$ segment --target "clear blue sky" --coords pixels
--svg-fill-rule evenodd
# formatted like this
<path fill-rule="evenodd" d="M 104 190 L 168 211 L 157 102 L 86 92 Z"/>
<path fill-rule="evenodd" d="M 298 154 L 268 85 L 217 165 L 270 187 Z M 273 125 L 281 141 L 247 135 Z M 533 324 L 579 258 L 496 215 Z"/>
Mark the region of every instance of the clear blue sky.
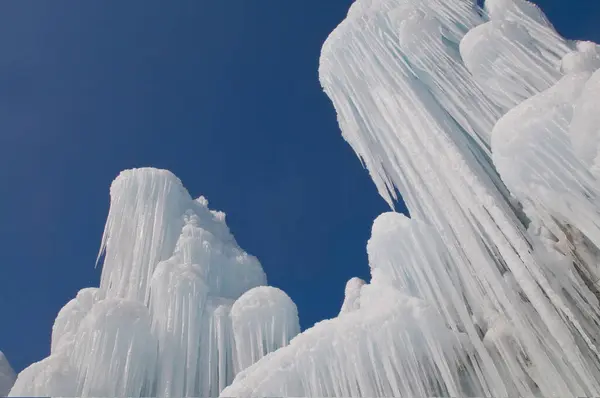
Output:
<path fill-rule="evenodd" d="M 108 186 L 121 169 L 145 166 L 168 168 L 180 177 L 192 195 L 206 195 L 212 207 L 227 212 L 230 227 L 242 247 L 259 258 L 271 284 L 285 290 L 298 305 L 303 329 L 338 313 L 346 280 L 353 276 L 369 277 L 365 248 L 373 218 L 387 208 L 350 148 L 341 138 L 333 108 L 318 84 L 317 67 L 321 44 L 345 14 L 352 0 L 196 0 L 169 2 L 155 0 L 107 1 L 57 1 L 8 0 L 0 2 L 0 178 L 3 188 L 0 203 L 0 347 L 18 371 L 48 354 L 52 321 L 61 307 L 83 287 L 98 286 L 100 270 L 93 268 L 109 203 Z M 596 0 L 552 0 L 539 1 L 560 31 L 570 38 L 600 39 L 600 8 Z"/>

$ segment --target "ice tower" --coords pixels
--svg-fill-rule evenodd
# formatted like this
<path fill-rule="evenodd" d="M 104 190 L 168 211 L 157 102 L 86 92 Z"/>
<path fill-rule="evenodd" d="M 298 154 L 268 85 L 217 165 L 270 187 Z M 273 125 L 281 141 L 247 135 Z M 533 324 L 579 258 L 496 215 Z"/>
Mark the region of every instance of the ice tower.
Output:
<path fill-rule="evenodd" d="M 392 205 L 399 190 L 410 212 L 410 219 L 396 213 L 384 214 L 375 221 L 368 249 L 372 278 L 369 284 L 349 283 L 344 308 L 338 318 L 323 322 L 294 339 L 290 345 L 261 360 L 238 375 L 222 396 L 596 396 L 600 394 L 600 308 L 599 304 L 600 198 L 598 175 L 600 51 L 596 43 L 568 41 L 559 36 L 537 6 L 525 0 L 488 0 L 482 11 L 473 0 L 355 0 L 343 22 L 330 35 L 322 49 L 319 71 L 322 86 L 334 105 L 342 133 L 370 173 L 381 195 Z"/>
<path fill-rule="evenodd" d="M 147 168 L 123 171 L 111 186 L 111 205 L 102 242 L 104 261 L 100 287 L 83 289 L 58 314 L 52 332 L 51 356 L 21 371 L 10 396 L 47 396 L 184 397 L 215 396 L 232 381 L 236 374 L 268 353 L 286 345 L 300 331 L 297 310 L 290 298 L 280 290 L 266 285 L 266 277 L 258 260 L 238 247 L 225 222 L 225 213 L 208 210 L 208 201 L 202 197 L 193 201 L 177 178 L 168 171 Z"/>

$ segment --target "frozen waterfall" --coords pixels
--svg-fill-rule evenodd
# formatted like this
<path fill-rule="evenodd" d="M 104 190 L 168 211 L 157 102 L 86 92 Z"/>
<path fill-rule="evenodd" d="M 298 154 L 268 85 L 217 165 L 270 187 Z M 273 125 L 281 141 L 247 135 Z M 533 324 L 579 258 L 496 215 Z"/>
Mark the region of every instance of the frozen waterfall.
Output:
<path fill-rule="evenodd" d="M 320 323 L 295 338 L 290 345 L 266 357 L 240 373 L 222 396 L 594 396 L 600 394 L 600 283 L 600 213 L 598 99 L 600 76 L 600 50 L 593 42 L 570 42 L 560 37 L 538 7 L 526 0 L 487 0 L 483 10 L 472 0 L 355 0 L 346 17 L 323 44 L 319 69 L 321 84 L 334 105 L 342 133 L 370 173 L 381 195 L 392 205 L 398 190 L 410 211 L 411 220 L 395 213 L 381 215 L 375 222 L 368 250 L 372 279 L 369 284 L 349 281 L 344 306 L 338 318 Z"/>
<path fill-rule="evenodd" d="M 225 213 L 209 210 L 206 198 L 193 200 L 175 176 L 168 171 L 147 168 L 123 171 L 111 186 L 111 204 L 102 244 L 104 262 L 100 288 L 85 288 L 59 312 L 52 330 L 51 356 L 24 369 L 10 392 L 10 396 L 84 396 L 145 397 L 149 396 L 182 397 L 217 396 L 233 379 L 237 373 L 269 353 L 286 345 L 300 331 L 296 306 L 283 291 L 266 285 L 266 278 L 259 261 L 239 247 L 225 223 Z"/>

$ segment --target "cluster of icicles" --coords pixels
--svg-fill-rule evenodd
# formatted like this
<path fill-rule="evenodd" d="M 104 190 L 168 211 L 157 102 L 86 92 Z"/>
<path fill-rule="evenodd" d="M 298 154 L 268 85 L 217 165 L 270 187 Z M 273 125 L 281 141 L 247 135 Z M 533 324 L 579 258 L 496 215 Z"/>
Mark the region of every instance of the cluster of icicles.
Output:
<path fill-rule="evenodd" d="M 257 260 L 240 250 L 224 223 L 223 214 L 209 211 L 203 199 L 192 201 L 174 176 L 161 170 L 128 170 L 111 187 L 112 204 L 102 245 L 105 257 L 100 289 L 85 289 L 60 312 L 53 329 L 51 356 L 23 371 L 10 394 L 70 396 L 344 396 L 600 396 L 600 190 L 600 127 L 600 49 L 595 43 L 567 41 L 560 37 L 536 6 L 524 0 L 488 0 L 482 11 L 473 0 L 357 0 L 323 46 L 319 72 L 322 85 L 335 106 L 342 133 L 367 167 L 379 191 L 392 208 L 399 190 L 412 218 L 391 211 L 376 218 L 367 248 L 372 281 L 349 280 L 340 316 L 321 322 L 290 340 L 299 331 L 296 307 L 282 291 L 264 286 L 265 277 Z"/>
<path fill-rule="evenodd" d="M 600 157 L 598 151 L 600 140 L 600 47 L 591 42 L 570 42 L 559 36 L 536 5 L 523 0 L 488 0 L 481 10 L 473 0 L 355 0 L 345 20 L 331 34 L 322 48 L 319 73 L 322 86 L 334 104 L 342 133 L 368 169 L 381 195 L 392 205 L 399 190 L 412 218 L 393 213 L 384 214 L 375 221 L 368 249 L 372 278 L 369 284 L 354 279 L 348 283 L 343 311 L 337 318 L 319 324 L 295 338 L 290 344 L 243 371 L 222 396 L 596 396 L 600 395 L 600 268 Z"/>
<path fill-rule="evenodd" d="M 168 171 L 152 169 L 136 169 L 123 172 L 111 185 L 111 205 L 103 240 L 104 263 L 100 287 L 83 289 L 58 314 L 52 332 L 51 356 L 21 371 L 10 396 L 165 397 L 201 397 L 215 396 L 232 381 L 236 374 L 270 352 L 285 345 L 300 331 L 297 310 L 290 298 L 281 290 L 266 286 L 266 278 L 258 260 L 240 249 L 227 227 L 223 213 L 209 210 L 205 198 L 192 200 L 177 178 Z"/>

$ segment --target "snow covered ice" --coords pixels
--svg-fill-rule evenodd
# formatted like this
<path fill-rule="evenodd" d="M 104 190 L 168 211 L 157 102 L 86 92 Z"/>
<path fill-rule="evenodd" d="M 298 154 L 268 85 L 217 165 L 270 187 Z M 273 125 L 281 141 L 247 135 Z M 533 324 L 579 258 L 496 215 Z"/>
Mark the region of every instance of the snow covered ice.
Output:
<path fill-rule="evenodd" d="M 104 259 L 100 288 L 85 288 L 59 312 L 52 330 L 51 356 L 22 370 L 10 392 L 10 396 L 108 396 L 131 397 L 164 396 L 215 396 L 232 381 L 235 374 L 270 352 L 286 345 L 300 331 L 296 306 L 283 291 L 266 285 L 266 277 L 258 260 L 241 249 L 226 226 L 224 213 L 210 210 L 206 198 L 192 199 L 176 177 L 168 171 L 147 168 L 124 171 L 111 185 L 111 205 L 101 248 Z"/>
<path fill-rule="evenodd" d="M 332 32 L 322 48 L 319 71 L 322 86 L 334 105 L 343 136 L 367 167 L 381 195 L 393 206 L 398 190 L 410 211 L 411 219 L 391 213 L 376 219 L 368 249 L 372 280 L 363 286 L 359 281 L 349 281 L 341 315 L 300 334 L 287 347 L 267 356 L 239 374 L 222 396 L 427 396 L 597 396 L 600 392 L 600 310 L 599 303 L 600 215 L 598 138 L 599 46 L 589 42 L 572 42 L 561 38 L 538 7 L 524 0 L 488 0 L 482 10 L 471 0 L 355 0 L 345 20 Z"/>
<path fill-rule="evenodd" d="M 84 289 L 59 312 L 52 333 L 51 355 L 21 372 L 10 395 L 78 396 L 405 396 L 600 396 L 600 118 L 600 47 L 594 43 L 562 39 L 538 7 L 526 0 L 488 0 L 481 10 L 474 0 L 355 0 L 344 19 L 323 44 L 319 68 L 320 83 L 335 107 L 342 134 L 367 168 L 379 192 L 392 208 L 400 192 L 411 218 L 391 211 L 376 218 L 367 249 L 372 280 L 349 279 L 339 315 L 299 334 L 297 307 L 282 290 L 266 286 L 266 277 L 257 259 L 240 249 L 227 227 L 223 213 L 210 210 L 204 197 L 193 201 L 176 177 L 164 170 L 142 169 L 124 171 L 111 186 L 111 206 L 101 246 L 104 260 L 100 287 Z"/>

